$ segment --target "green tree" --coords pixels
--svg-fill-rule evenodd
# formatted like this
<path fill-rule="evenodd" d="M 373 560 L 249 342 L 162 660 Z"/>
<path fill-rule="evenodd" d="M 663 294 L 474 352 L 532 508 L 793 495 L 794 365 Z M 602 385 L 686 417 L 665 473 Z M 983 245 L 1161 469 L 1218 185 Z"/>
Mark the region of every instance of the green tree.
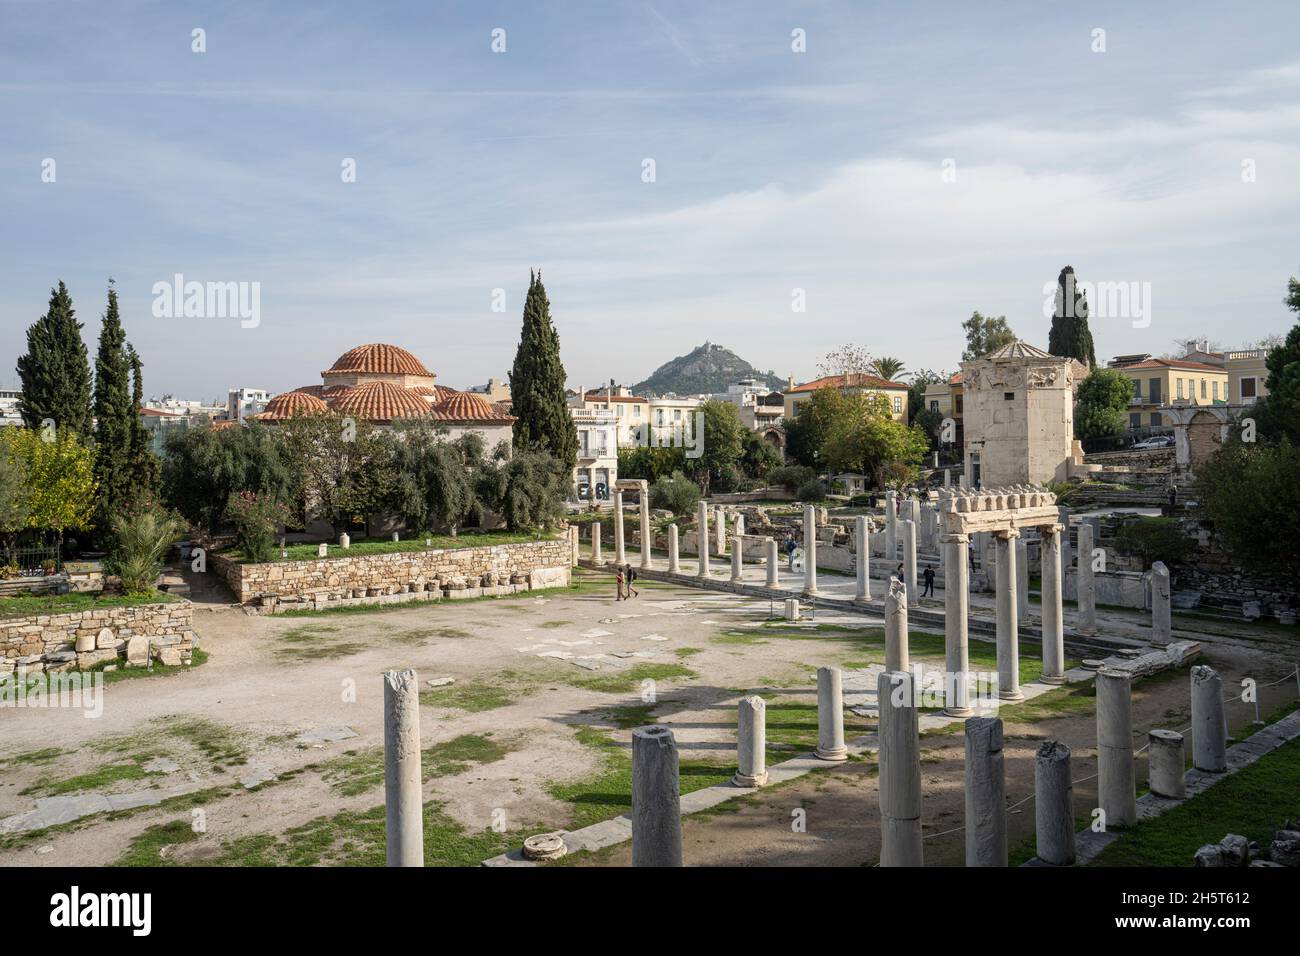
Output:
<path fill-rule="evenodd" d="M 828 472 L 851 471 L 871 477 L 878 487 L 884 487 L 891 477 L 911 474 L 920 463 L 929 447 L 929 440 L 920 428 L 911 427 L 893 419 L 888 399 L 880 394 L 836 393 L 836 398 L 829 401 L 826 410 L 827 428 L 820 456 Z M 903 466 L 902 472 L 890 466 Z"/>
<path fill-rule="evenodd" d="M 497 466 L 484 469 L 484 478 L 477 487 L 490 489 L 489 494 L 483 495 L 483 504 L 499 514 L 510 531 L 549 529 L 556 525 L 564 513 L 564 500 L 568 470 L 549 453 L 542 451 L 516 450 Z"/>
<path fill-rule="evenodd" d="M 969 319 L 961 324 L 966 335 L 967 346 L 962 355 L 963 361 L 969 361 L 980 358 L 1016 341 L 1016 336 L 1009 326 L 1005 316 L 985 317 L 975 310 Z"/>
<path fill-rule="evenodd" d="M 895 381 L 896 377 L 904 373 L 905 364 L 902 360 L 895 357 L 883 356 L 874 359 L 871 363 L 871 373 L 889 381 Z"/>
<path fill-rule="evenodd" d="M 674 515 L 681 516 L 692 514 L 701 496 L 700 488 L 680 471 L 675 471 L 669 476 L 661 477 L 650 486 L 650 499 L 653 507 L 672 511 Z"/>
<path fill-rule="evenodd" d="M 253 423 L 246 426 L 221 429 L 202 427 L 168 433 L 164 449 L 161 484 L 164 502 L 179 512 L 195 529 L 214 532 L 224 527 L 226 506 L 232 492 L 247 491 L 266 494 L 279 501 L 292 501 L 298 481 L 292 476 L 283 446 L 263 423 Z"/>
<path fill-rule="evenodd" d="M 162 559 L 184 532 L 184 522 L 170 512 L 151 502 L 127 505 L 123 511 L 115 515 L 111 529 L 114 545 L 107 564 L 108 571 L 119 576 L 124 591 L 129 595 L 148 596 L 154 592 L 157 579 L 162 569 Z"/>
<path fill-rule="evenodd" d="M 350 528 L 354 521 L 368 521 L 370 516 L 383 510 L 391 503 L 398 466 L 394 457 L 399 443 L 390 436 L 386 437 L 370 422 L 341 417 L 331 411 L 284 420 L 276 425 L 272 434 L 282 450 L 286 467 L 293 480 L 292 499 L 296 516 L 305 524 L 315 519 L 325 520 L 337 530 Z M 251 488 L 236 488 L 230 490 L 260 490 Z"/>
<path fill-rule="evenodd" d="M 1052 355 L 1075 358 L 1092 368 L 1096 368 L 1094 341 L 1088 325 L 1088 304 L 1084 294 L 1078 291 L 1073 267 L 1067 264 L 1059 274 L 1055 298 L 1055 308 L 1049 335 L 1048 351 Z"/>
<path fill-rule="evenodd" d="M 1220 449 L 1200 466 L 1196 477 L 1200 515 L 1210 524 L 1216 537 L 1235 562 L 1251 569 L 1288 577 L 1295 586 L 1300 586 L 1300 536 L 1292 532 L 1300 526 L 1300 447 L 1285 436 L 1275 445 L 1241 442 L 1234 432 Z"/>
<path fill-rule="evenodd" d="M 2 428 L 0 439 L 7 443 L 11 453 L 19 459 L 27 476 L 27 523 L 29 527 L 57 531 L 61 547 L 65 530 L 83 530 L 89 527 L 93 516 L 97 491 L 94 479 L 93 454 L 68 430 L 60 430 L 54 435 L 28 428 Z"/>
<path fill-rule="evenodd" d="M 712 398 L 699 407 L 703 415 L 704 431 L 700 457 L 686 459 L 704 493 L 708 494 L 711 480 L 722 477 L 724 471 L 735 470 L 743 451 L 743 437 L 746 431 L 734 403 Z"/>
<path fill-rule="evenodd" d="M 1268 373 L 1265 383 L 1268 394 L 1252 411 L 1257 421 L 1260 434 L 1274 441 L 1285 436 L 1293 443 L 1300 443 L 1300 323 L 1296 323 L 1288 333 L 1284 341 L 1269 351 L 1265 362 Z M 1288 282 L 1288 294 L 1283 301 L 1293 312 L 1300 314 L 1300 282 L 1293 276 Z"/>
<path fill-rule="evenodd" d="M 517 418 L 513 428 L 514 445 L 522 450 L 546 450 L 570 471 L 576 464 L 578 445 L 576 426 L 568 410 L 565 394 L 566 374 L 561 360 L 559 338 L 550 316 L 549 303 L 539 272 L 535 277 L 530 271 L 530 284 L 524 307 L 522 332 L 510 377 L 512 412 Z"/>
<path fill-rule="evenodd" d="M 951 376 L 947 373 L 926 369 L 922 369 L 912 374 L 909 381 L 908 398 L 908 421 L 914 423 L 918 414 L 926 408 L 925 399 L 925 392 L 928 385 L 935 384 L 945 384 Z"/>
<path fill-rule="evenodd" d="M 159 484 L 161 463 L 152 448 L 152 438 L 142 419 L 141 412 L 143 405 L 142 362 L 134 347 L 128 344 L 127 353 L 132 372 L 131 433 L 129 454 L 130 484 L 130 494 L 133 499 L 152 498 L 156 496 Z"/>
<path fill-rule="evenodd" d="M 28 428 L 40 427 L 47 419 L 53 421 L 57 429 L 66 430 L 84 441 L 91 437 L 91 381 L 87 352 L 66 285 L 62 281 L 52 290 L 47 312 L 27 329 L 27 353 L 18 359 L 17 370 L 22 389 L 18 410 Z"/>
<path fill-rule="evenodd" d="M 11 443 L 0 440 L 0 540 L 3 544 L 3 552 L 0 556 L 0 564 L 7 564 L 13 561 L 16 536 L 27 527 L 30 505 L 30 493 L 26 463 Z"/>
<path fill-rule="evenodd" d="M 771 470 L 780 466 L 782 461 L 780 452 L 765 438 L 757 432 L 746 429 L 742 439 L 743 450 L 739 464 L 740 469 L 747 478 L 761 480 L 767 477 Z"/>
<path fill-rule="evenodd" d="M 653 482 L 674 472 L 685 468 L 687 461 L 683 448 L 666 446 L 662 447 L 637 444 L 619 448 L 617 453 L 618 461 L 618 474 L 620 478 L 641 479 Z"/>
<path fill-rule="evenodd" d="M 111 531 L 112 520 L 129 498 L 132 484 L 130 471 L 132 438 L 136 416 L 131 405 L 131 364 L 125 348 L 126 338 L 120 321 L 117 292 L 110 279 L 107 309 L 103 316 L 95 365 L 93 404 L 95 423 L 95 478 L 98 488 L 95 524 L 101 536 L 106 538 Z"/>
<path fill-rule="evenodd" d="M 1074 412 L 1075 433 L 1077 438 L 1088 439 L 1118 434 L 1126 428 L 1128 404 L 1133 395 L 1133 382 L 1117 369 L 1093 368 L 1079 386 Z"/>

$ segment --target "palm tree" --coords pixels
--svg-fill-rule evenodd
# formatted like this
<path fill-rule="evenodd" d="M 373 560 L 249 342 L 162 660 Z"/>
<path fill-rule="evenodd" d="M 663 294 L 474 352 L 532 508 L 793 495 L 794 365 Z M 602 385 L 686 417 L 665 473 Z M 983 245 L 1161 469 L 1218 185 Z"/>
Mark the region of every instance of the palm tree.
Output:
<path fill-rule="evenodd" d="M 872 371 L 881 378 L 891 381 L 896 380 L 900 375 L 904 375 L 905 363 L 898 358 L 883 356 L 873 360 L 871 364 Z"/>

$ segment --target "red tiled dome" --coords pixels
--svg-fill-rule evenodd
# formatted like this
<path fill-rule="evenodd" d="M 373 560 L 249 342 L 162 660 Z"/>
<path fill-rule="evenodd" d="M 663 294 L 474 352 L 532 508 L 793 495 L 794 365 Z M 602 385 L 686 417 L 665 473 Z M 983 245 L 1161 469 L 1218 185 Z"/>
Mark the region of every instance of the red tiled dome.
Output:
<path fill-rule="evenodd" d="M 367 373 L 374 374 L 401 374 L 433 378 L 433 374 L 410 352 L 394 345 L 377 343 L 358 346 L 343 354 L 325 374 Z"/>
<path fill-rule="evenodd" d="M 451 395 L 455 394 L 454 390 L 444 387 L 435 385 L 433 386 L 411 386 L 408 390 L 424 398 L 431 403 L 436 405 Z"/>
<path fill-rule="evenodd" d="M 350 392 L 354 386 L 340 385 L 329 386 L 322 387 L 319 396 L 324 401 L 331 406 Z"/>
<path fill-rule="evenodd" d="M 299 390 L 278 395 L 269 401 L 264 411 L 256 417 L 262 420 L 281 420 L 327 412 L 330 408 L 324 401 L 304 391 Z"/>
<path fill-rule="evenodd" d="M 304 393 L 320 399 L 324 388 L 322 385 L 309 385 L 307 386 L 303 386 L 293 390 L 295 392 Z"/>
<path fill-rule="evenodd" d="M 350 389 L 333 403 L 334 410 L 340 414 L 375 422 L 387 422 L 394 419 L 426 417 L 430 415 L 430 408 L 426 400 L 408 390 L 386 382 L 368 382 Z"/>
<path fill-rule="evenodd" d="M 448 422 L 469 422 L 489 424 L 511 424 L 515 419 L 498 411 L 481 396 L 473 393 L 463 392 L 455 392 L 433 407 L 433 415 L 435 419 Z"/>

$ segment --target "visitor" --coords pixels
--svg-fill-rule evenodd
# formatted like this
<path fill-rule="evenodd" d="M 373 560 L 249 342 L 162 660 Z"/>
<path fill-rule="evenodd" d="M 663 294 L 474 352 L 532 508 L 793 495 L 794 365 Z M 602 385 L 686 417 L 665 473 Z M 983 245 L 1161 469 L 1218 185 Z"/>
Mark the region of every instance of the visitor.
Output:
<path fill-rule="evenodd" d="M 617 592 L 616 601 L 623 600 L 624 598 L 624 585 L 625 581 L 623 568 L 618 567 L 616 576 Z"/>
<path fill-rule="evenodd" d="M 794 572 L 795 556 L 795 552 L 797 548 L 793 535 L 788 534 L 784 545 L 787 557 L 788 565 L 788 570 L 792 573 Z"/>
<path fill-rule="evenodd" d="M 906 583 L 904 571 L 904 562 L 900 561 L 896 571 L 896 576 L 901 583 Z"/>
<path fill-rule="evenodd" d="M 629 597 L 639 596 L 639 591 L 634 588 L 633 584 L 637 576 L 636 570 L 628 563 L 625 567 L 625 575 L 626 585 Z"/>
<path fill-rule="evenodd" d="M 927 565 L 924 572 L 924 585 L 921 597 L 934 596 L 935 571 L 932 565 Z"/>

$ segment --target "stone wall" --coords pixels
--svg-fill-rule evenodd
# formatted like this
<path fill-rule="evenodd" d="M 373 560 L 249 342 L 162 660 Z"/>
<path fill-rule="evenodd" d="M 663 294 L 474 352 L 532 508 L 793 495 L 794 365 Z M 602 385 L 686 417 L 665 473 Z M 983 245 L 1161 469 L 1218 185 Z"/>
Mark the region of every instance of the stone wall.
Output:
<path fill-rule="evenodd" d="M 437 549 L 255 564 L 243 563 L 218 555 L 209 555 L 209 567 L 224 579 L 241 604 L 260 604 L 271 610 L 281 605 L 306 604 L 320 606 L 333 602 L 372 601 L 402 595 L 420 596 L 424 599 L 462 598 L 568 585 L 570 580 L 571 552 L 568 536 L 540 541 L 456 549 Z"/>
<path fill-rule="evenodd" d="M 56 672 L 114 662 L 144 666 L 151 657 L 168 666 L 190 664 L 195 636 L 192 627 L 192 603 L 183 600 L 168 603 L 144 604 L 0 620 L 0 674 L 10 674 L 18 667 L 29 673 Z"/>

